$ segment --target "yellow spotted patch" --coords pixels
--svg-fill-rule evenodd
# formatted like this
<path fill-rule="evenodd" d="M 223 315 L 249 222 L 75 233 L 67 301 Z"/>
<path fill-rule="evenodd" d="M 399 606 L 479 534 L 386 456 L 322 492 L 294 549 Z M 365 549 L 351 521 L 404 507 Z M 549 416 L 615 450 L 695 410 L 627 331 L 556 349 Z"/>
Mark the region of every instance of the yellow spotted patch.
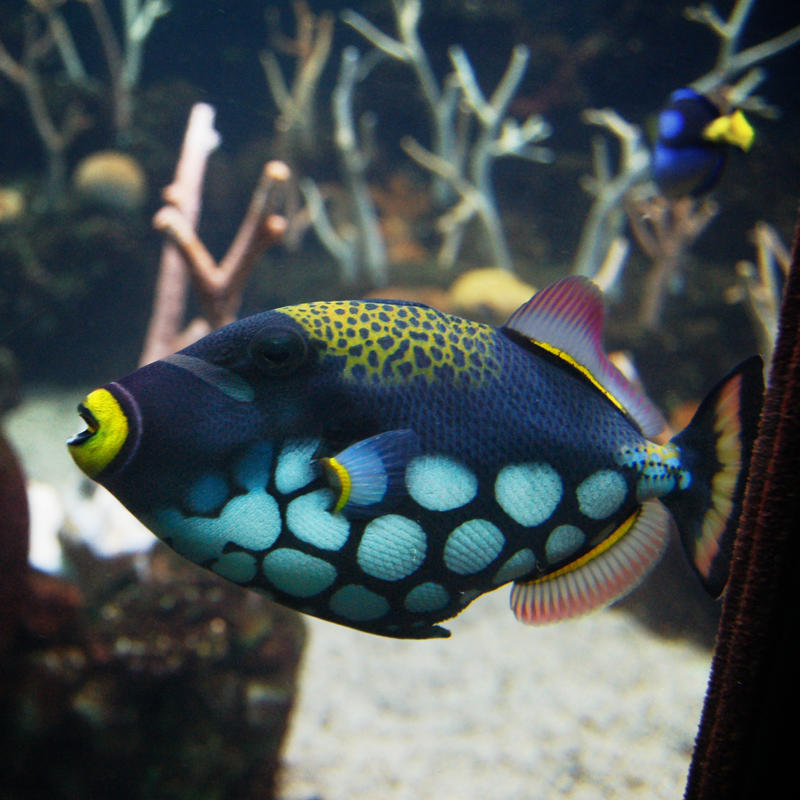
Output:
<path fill-rule="evenodd" d="M 646 441 L 641 447 L 637 448 L 645 463 L 657 463 L 672 468 L 676 468 L 680 465 L 679 452 L 677 446 L 669 442 L 664 444 L 660 444 L 650 441 Z"/>
<path fill-rule="evenodd" d="M 453 316 L 425 306 L 377 301 L 321 301 L 277 309 L 304 327 L 313 343 L 320 347 L 327 356 L 343 358 L 342 375 L 353 380 L 367 380 L 394 385 L 405 383 L 419 375 L 429 382 L 451 379 L 456 383 L 478 385 L 489 375 L 500 376 L 500 365 L 495 354 L 495 332 L 490 326 Z"/>
<path fill-rule="evenodd" d="M 616 456 L 617 464 L 635 469 L 638 474 L 637 489 L 637 496 L 640 502 L 650 497 L 662 496 L 676 489 L 687 489 L 691 482 L 691 473 L 682 467 L 680 451 L 673 443 L 658 444 L 650 441 L 646 441 L 640 444 L 623 446 Z"/>

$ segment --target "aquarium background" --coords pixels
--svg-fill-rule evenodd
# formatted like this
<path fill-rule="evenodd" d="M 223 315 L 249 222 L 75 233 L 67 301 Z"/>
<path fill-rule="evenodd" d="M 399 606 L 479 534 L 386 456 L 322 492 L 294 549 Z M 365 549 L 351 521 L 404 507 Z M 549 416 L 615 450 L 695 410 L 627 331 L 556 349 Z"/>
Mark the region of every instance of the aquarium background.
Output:
<path fill-rule="evenodd" d="M 12 63 L 35 66 L 38 91 L 56 131 L 67 136 L 56 174 L 21 83 L 0 69 L 0 383 L 6 431 L 31 482 L 34 563 L 68 583 L 60 619 L 9 651 L 40 664 L 59 652 L 59 725 L 21 723 L 18 706 L 6 705 L 8 740 L 20 747 L 15 726 L 46 733 L 54 743 L 78 719 L 85 728 L 84 744 L 49 764 L 38 745 L 27 750 L 35 788 L 68 798 L 80 789 L 119 794 L 110 776 L 120 763 L 136 764 L 122 797 L 199 797 L 189 775 L 201 773 L 210 797 L 237 797 L 269 791 L 286 800 L 385 797 L 677 797 L 682 791 L 704 690 L 718 608 L 699 593 L 677 553 L 619 609 L 545 630 L 525 629 L 506 611 L 506 589 L 481 599 L 452 624 L 453 639 L 434 643 L 391 642 L 267 609 L 238 627 L 248 605 L 234 586 L 217 595 L 212 581 L 158 553 L 161 583 L 140 587 L 135 557 L 111 554 L 145 546 L 140 531 L 119 533 L 112 544 L 84 552 L 79 544 L 108 524 L 87 498 L 62 442 L 80 426 L 74 407 L 87 390 L 137 366 L 148 324 L 164 238 L 151 224 L 173 175 L 191 106 L 199 101 L 214 106 L 221 143 L 209 157 L 198 234 L 211 254 L 220 259 L 239 229 L 265 161 L 285 158 L 294 178 L 278 200 L 292 234 L 261 253 L 245 287 L 240 314 L 312 299 L 371 296 L 410 297 L 499 325 L 528 292 L 572 271 L 594 198 L 584 187 L 593 169 L 593 136 L 606 142 L 612 169 L 620 165 L 617 137 L 583 118 L 584 110 L 611 108 L 653 143 L 657 113 L 672 92 L 710 71 L 720 43 L 706 26 L 686 19 L 684 1 L 424 2 L 417 32 L 438 83 L 453 69 L 447 48 L 461 44 L 484 95 L 491 96 L 518 45 L 529 48 L 528 62 L 505 114 L 519 124 L 539 113 L 549 126 L 548 163 L 511 156 L 491 160 L 491 184 L 515 279 L 497 273 L 497 257 L 478 218 L 466 225 L 454 264 L 441 266 L 441 217 L 459 201 L 458 192 L 437 196 L 432 174 L 407 154 L 406 137 L 433 148 L 429 109 L 412 68 L 388 56 L 376 62 L 351 93 L 352 111 L 366 163 L 362 176 L 386 253 L 385 272 L 371 266 L 359 243 L 349 172 L 337 144 L 332 104 L 345 47 L 370 59 L 371 43 L 341 17 L 351 8 L 392 38 L 397 35 L 391 1 L 285 3 L 172 1 L 147 35 L 126 115 L 121 110 L 90 3 L 0 2 L 0 42 Z M 757 136 L 750 153 L 733 152 L 710 199 L 717 212 L 681 250 L 678 268 L 665 284 L 658 323 L 644 325 L 639 311 L 656 263 L 619 205 L 619 231 L 631 244 L 626 261 L 608 293 L 607 346 L 627 353 L 646 390 L 679 428 L 715 379 L 756 350 L 769 356 L 769 338 L 751 301 L 757 252 L 751 233 L 760 222 L 788 243 L 796 216 L 800 167 L 799 45 L 766 59 L 764 80 L 755 91 L 776 113 L 747 112 Z M 327 14 L 333 26 L 330 48 L 314 94 L 310 141 L 286 133 L 261 61 L 269 50 L 289 84 L 296 69 L 297 20 L 318 23 Z M 167 703 L 160 714 L 122 725 L 169 677 L 195 698 L 222 695 L 220 669 L 239 687 L 216 716 L 201 702 L 192 722 Z M 115 652 L 145 617 L 161 627 L 140 639 L 145 649 L 175 633 L 161 661 L 123 653 L 100 667 L 88 658 L 65 679 L 64 644 L 96 654 L 98 640 Z M 356 274 L 351 276 L 314 230 L 295 179 L 314 179 L 336 232 L 355 247 Z M 742 33 L 740 52 L 800 25 L 796 3 L 757 0 Z M 264 755 L 247 743 L 272 724 L 272 759 L 294 702 L 283 774 L 247 769 Z M 150 605 L 172 580 L 180 588 L 172 610 L 209 591 L 213 610 L 159 619 Z M 86 158 L 109 149 L 131 158 L 108 190 L 100 177 L 79 177 Z M 77 47 L 85 77 L 76 83 L 52 41 L 53 8 Z M 138 725 L 172 731 L 181 752 L 172 759 L 136 744 Z M 124 3 L 106 0 L 104 7 L 121 42 Z M 196 623 L 213 644 L 199 657 L 190 635 Z M 103 736 L 110 745 L 93 763 L 85 757 Z M 95 679 L 113 663 L 114 691 Z M 190 293 L 187 322 L 204 308 Z M 229 620 L 218 638 L 211 623 L 221 616 Z M 54 538 L 59 531 L 69 539 L 66 557 Z M 733 3 L 715 4 L 725 18 Z M 255 685 L 253 674 L 274 676 Z M 473 118 L 470 142 L 480 133 Z"/>

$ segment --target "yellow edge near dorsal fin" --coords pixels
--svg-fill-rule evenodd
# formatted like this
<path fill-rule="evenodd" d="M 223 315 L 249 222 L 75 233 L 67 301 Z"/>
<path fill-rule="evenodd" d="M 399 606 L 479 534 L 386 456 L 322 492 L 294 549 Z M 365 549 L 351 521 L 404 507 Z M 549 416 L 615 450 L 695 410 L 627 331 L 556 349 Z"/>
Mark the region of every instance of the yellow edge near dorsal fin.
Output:
<path fill-rule="evenodd" d="M 599 288 L 587 278 L 580 276 L 567 276 L 539 292 L 511 315 L 501 330 L 522 338 L 522 343 L 536 350 L 554 356 L 562 363 L 575 370 L 603 395 L 619 411 L 623 412 L 644 435 L 651 438 L 662 432 L 666 424 L 661 414 L 607 356 L 602 343 L 602 332 L 604 317 L 603 297 Z"/>
<path fill-rule="evenodd" d="M 564 361 L 579 372 L 615 406 L 625 415 L 629 417 L 629 413 L 622 403 L 604 386 L 593 376 L 589 369 L 580 363 L 565 351 L 543 341 L 531 339 L 529 341 L 534 345 L 546 351 Z"/>
<path fill-rule="evenodd" d="M 516 617 L 527 624 L 543 624 L 574 617 L 607 605 L 633 589 L 659 559 L 666 545 L 669 531 L 669 513 L 658 500 L 650 500 L 629 517 L 607 538 L 579 559 L 552 573 L 532 581 L 514 583 L 511 592 L 510 603 Z"/>

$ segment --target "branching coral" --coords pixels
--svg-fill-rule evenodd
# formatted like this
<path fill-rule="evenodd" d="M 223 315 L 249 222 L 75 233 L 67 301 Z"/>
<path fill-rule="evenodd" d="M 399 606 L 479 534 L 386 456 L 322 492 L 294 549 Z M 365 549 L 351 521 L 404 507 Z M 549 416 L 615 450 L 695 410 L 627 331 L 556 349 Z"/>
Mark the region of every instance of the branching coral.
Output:
<path fill-rule="evenodd" d="M 360 33 L 380 51 L 408 65 L 414 72 L 425 102 L 433 129 L 433 153 L 439 157 L 448 160 L 457 147 L 457 137 L 453 122 L 458 100 L 458 94 L 452 81 L 438 81 L 418 34 L 418 26 L 422 11 L 422 0 L 391 0 L 398 34 L 396 39 L 384 33 L 359 13 L 348 9 L 342 13 L 342 19 Z M 434 196 L 439 203 L 446 203 L 453 195 L 447 182 L 440 179 L 434 183 Z"/>
<path fill-rule="evenodd" d="M 275 213 L 276 205 L 275 186 L 288 180 L 289 170 L 283 162 L 271 161 L 265 165 L 246 214 L 233 241 L 224 257 L 217 263 L 195 232 L 200 212 L 202 186 L 207 158 L 220 142 L 213 125 L 214 111 L 209 105 L 196 104 L 191 113 L 174 181 L 163 193 L 168 203 L 154 216 L 154 226 L 169 239 L 164 247 L 151 318 L 140 363 L 148 363 L 235 319 L 241 302 L 244 284 L 262 252 L 279 241 L 286 227 L 285 217 Z M 204 316 L 182 329 L 190 280 L 198 293 Z"/>
<path fill-rule="evenodd" d="M 47 185 L 43 197 L 45 207 L 56 205 L 62 201 L 66 187 L 66 152 L 78 134 L 89 126 L 90 121 L 83 108 L 82 97 L 91 89 L 94 82 L 81 59 L 73 34 L 59 10 L 65 0 L 27 0 L 31 10 L 23 19 L 24 34 L 21 54 L 15 58 L 0 40 L 0 73 L 17 86 L 23 95 L 36 131 L 48 157 Z M 145 43 L 157 19 L 169 11 L 169 5 L 163 0 L 122 0 L 122 32 L 118 34 L 103 0 L 80 0 L 88 6 L 100 42 L 107 68 L 114 129 L 119 137 L 124 138 L 129 134 L 132 123 L 133 91 L 140 77 Z M 53 50 L 57 52 L 66 78 L 70 99 L 60 120 L 50 104 L 47 91 L 48 85 L 59 86 L 63 83 L 61 76 L 45 69 L 45 62 Z"/>
<path fill-rule="evenodd" d="M 128 134 L 132 121 L 132 91 L 138 82 L 141 73 L 144 45 L 156 21 L 170 10 L 169 3 L 164 0 L 122 0 L 122 34 L 120 38 L 116 32 L 104 0 L 80 0 L 87 5 L 98 33 L 106 62 L 110 82 L 115 131 L 122 135 Z"/>
<path fill-rule="evenodd" d="M 612 166 L 606 139 L 599 136 L 593 139 L 593 153 L 594 175 L 583 179 L 584 188 L 595 197 L 583 227 L 579 244 L 572 268 L 573 273 L 592 277 L 596 275 L 613 242 L 618 240 L 624 226 L 624 216 L 623 203 L 629 191 L 648 177 L 650 170 L 650 155 L 640 128 L 629 123 L 612 109 L 588 109 L 583 113 L 584 121 L 604 128 L 616 136 L 620 149 L 619 163 L 615 174 Z"/>
<path fill-rule="evenodd" d="M 732 302 L 745 301 L 756 329 L 760 352 L 767 356 L 771 355 L 777 331 L 779 314 L 784 287 L 788 276 L 790 264 L 790 253 L 776 229 L 767 223 L 760 220 L 750 233 L 750 238 L 756 249 L 755 263 L 745 260 L 738 262 L 736 268 L 740 284 L 729 291 L 726 297 Z"/>
<path fill-rule="evenodd" d="M 536 144 L 550 135 L 549 125 L 538 115 L 531 115 L 520 125 L 513 118 L 506 116 L 508 107 L 522 80 L 529 56 L 527 48 L 519 44 L 513 51 L 505 72 L 489 99 L 482 93 L 469 60 L 461 47 L 450 47 L 449 54 L 454 70 L 447 82 L 458 87 L 463 104 L 477 123 L 478 132 L 472 142 L 457 141 L 458 146 L 441 155 L 428 151 L 411 138 L 404 139 L 403 146 L 407 153 L 424 167 L 449 183 L 460 199 L 439 221 L 439 229 L 445 235 L 438 261 L 445 266 L 452 266 L 457 257 L 466 225 L 476 216 L 482 223 L 494 265 L 512 271 L 513 263 L 505 237 L 491 179 L 491 167 L 495 158 L 512 155 L 542 162 L 553 160 L 550 151 Z"/>
<path fill-rule="evenodd" d="M 775 37 L 743 50 L 739 50 L 740 42 L 748 17 L 757 0 L 738 0 L 727 20 L 722 19 L 710 3 L 704 3 L 696 7 L 689 7 L 684 11 L 687 18 L 707 26 L 719 38 L 719 49 L 715 65 L 710 71 L 693 82 L 692 87 L 699 92 L 709 92 L 729 84 L 744 72 L 738 83 L 727 90 L 728 98 L 733 105 L 741 105 L 748 96 L 752 100 L 752 91 L 765 77 L 763 70 L 756 68 L 757 64 L 800 42 L 800 24 Z M 755 105 L 751 102 L 751 107 L 764 109 L 765 105 L 759 100 Z"/>
<path fill-rule="evenodd" d="M 0 72 L 20 89 L 24 97 L 35 129 L 47 156 L 47 177 L 45 190 L 43 194 L 44 205 L 51 206 L 60 202 L 64 195 L 66 186 L 66 151 L 80 132 L 88 126 L 89 120 L 77 99 L 69 103 L 60 120 L 56 119 L 55 113 L 49 106 L 46 98 L 45 79 L 41 72 L 41 63 L 52 48 L 54 40 L 51 33 L 42 33 L 31 16 L 26 19 L 23 53 L 15 59 L 0 40 Z"/>
<path fill-rule="evenodd" d="M 675 280 L 690 248 L 717 213 L 718 205 L 710 199 L 698 201 L 690 197 L 668 200 L 660 195 L 639 197 L 632 193 L 628 198 L 628 212 L 635 239 L 651 261 L 646 278 L 638 315 L 639 325 L 646 330 L 652 330 L 660 325 L 667 286 Z"/>
<path fill-rule="evenodd" d="M 512 258 L 504 235 L 491 180 L 491 167 L 495 158 L 511 155 L 524 157 L 537 161 L 551 161 L 550 151 L 535 145 L 550 134 L 549 125 L 536 113 L 520 124 L 506 114 L 522 79 L 529 59 L 528 49 L 521 45 L 514 48 L 505 73 L 488 100 L 480 89 L 472 66 L 463 48 L 456 46 L 450 48 L 449 55 L 453 70 L 440 84 L 437 80 L 421 42 L 417 30 L 421 12 L 421 0 L 392 0 L 398 38 L 389 37 L 361 15 L 352 11 L 343 12 L 343 18 L 381 51 L 407 64 L 414 70 L 432 122 L 432 149 L 425 148 L 412 138 L 406 137 L 402 143 L 407 153 L 434 176 L 434 195 L 441 204 L 449 203 L 454 195 L 458 200 L 439 220 L 438 227 L 444 238 L 439 255 L 440 264 L 452 267 L 458 255 L 466 226 L 476 216 L 484 227 L 493 263 L 505 269 L 513 269 Z M 477 133 L 470 143 L 468 133 L 473 119 L 477 124 Z"/>
<path fill-rule="evenodd" d="M 333 34 L 334 17 L 329 11 L 314 16 L 306 0 L 294 0 L 292 6 L 296 23 L 296 35 L 293 40 L 278 33 L 276 20 L 278 13 L 277 7 L 267 11 L 267 21 L 271 31 L 272 49 L 267 49 L 260 54 L 260 59 L 271 94 L 280 112 L 276 125 L 278 136 L 276 151 L 279 157 L 286 160 L 298 154 L 310 154 L 317 145 L 316 109 L 315 104 L 318 84 L 329 55 Z M 296 61 L 293 75 L 290 83 L 284 78 L 276 51 L 292 55 Z"/>
<path fill-rule="evenodd" d="M 334 138 L 351 204 L 355 224 L 345 231 L 336 230 L 327 213 L 321 192 L 312 179 L 306 179 L 300 184 L 310 211 L 310 218 L 319 238 L 339 263 L 342 280 L 346 283 L 353 283 L 363 277 L 375 286 L 385 285 L 388 278 L 388 257 L 365 175 L 373 152 L 374 115 L 364 113 L 357 124 L 353 110 L 353 97 L 357 84 L 372 67 L 373 60 L 363 60 L 355 47 L 346 47 L 342 54 L 338 80 L 333 93 L 332 102 L 335 131 Z"/>

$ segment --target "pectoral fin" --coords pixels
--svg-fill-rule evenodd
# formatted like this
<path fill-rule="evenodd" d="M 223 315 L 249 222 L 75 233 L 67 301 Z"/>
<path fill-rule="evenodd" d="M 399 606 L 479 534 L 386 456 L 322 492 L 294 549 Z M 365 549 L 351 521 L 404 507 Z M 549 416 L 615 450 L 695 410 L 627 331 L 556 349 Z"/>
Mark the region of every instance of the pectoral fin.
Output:
<path fill-rule="evenodd" d="M 328 481 L 336 493 L 336 502 L 332 510 L 334 513 L 346 510 L 353 513 L 376 512 L 391 506 L 405 491 L 404 476 L 407 463 L 419 450 L 417 436 L 412 430 L 402 429 L 382 433 L 357 442 L 331 457 L 320 460 Z"/>

